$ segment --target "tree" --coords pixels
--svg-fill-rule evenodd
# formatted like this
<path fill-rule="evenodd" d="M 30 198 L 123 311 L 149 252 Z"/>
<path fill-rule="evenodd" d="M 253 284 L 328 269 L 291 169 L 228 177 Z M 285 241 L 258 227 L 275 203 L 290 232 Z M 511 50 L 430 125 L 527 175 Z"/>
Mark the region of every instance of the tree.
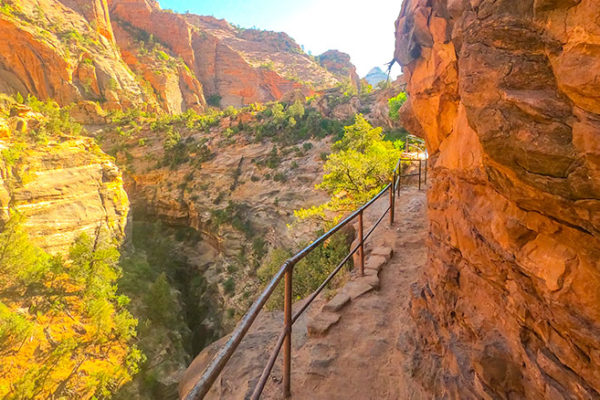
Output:
<path fill-rule="evenodd" d="M 22 218 L 15 214 L 0 231 L 0 383 L 0 399 L 45 398 L 73 398 L 84 399 L 108 397 L 135 374 L 143 356 L 132 343 L 137 322 L 124 307 L 129 299 L 117 294 L 116 279 L 121 275 L 117 262 L 119 255 L 115 245 L 98 232 L 94 239 L 83 234 L 71 248 L 68 258 L 52 257 L 32 244 L 22 227 Z"/>
<path fill-rule="evenodd" d="M 155 322 L 164 324 L 168 324 L 174 321 L 174 314 L 177 308 L 176 302 L 171 292 L 171 288 L 166 275 L 163 271 L 151 286 L 146 297 L 146 304 L 148 308 L 148 316 Z"/>
<path fill-rule="evenodd" d="M 314 292 L 322 283 L 349 251 L 349 239 L 346 232 L 342 231 L 335 234 L 322 245 L 317 247 L 302 260 L 294 266 L 293 283 L 292 291 L 295 299 L 302 299 Z M 262 266 L 257 271 L 258 278 L 264 285 L 268 284 L 284 263 L 292 255 L 289 251 L 282 249 L 274 249 L 269 254 Z M 281 282 L 270 298 L 267 304 L 267 309 L 283 309 L 284 297 L 284 288 Z M 330 286 L 335 287 L 343 278 L 343 274 L 337 274 Z M 319 236 L 324 232 L 318 232 Z M 351 269 L 351 261 L 348 268 Z"/>
<path fill-rule="evenodd" d="M 333 145 L 334 152 L 329 155 L 325 164 L 323 181 L 315 187 L 329 192 L 330 200 L 326 203 L 306 209 L 295 210 L 295 216 L 301 220 L 307 218 L 318 218 L 329 223 L 339 220 L 345 212 L 352 211 L 370 199 L 391 181 L 392 171 L 402 153 L 390 142 L 384 140 L 381 128 L 373 128 L 360 113 L 355 119 L 355 124 L 344 128 L 344 137 Z"/>
<path fill-rule="evenodd" d="M 300 119 L 304 116 L 305 112 L 304 106 L 300 100 L 296 100 L 293 104 L 288 107 L 287 112 L 288 117 L 297 118 L 295 119 Z"/>

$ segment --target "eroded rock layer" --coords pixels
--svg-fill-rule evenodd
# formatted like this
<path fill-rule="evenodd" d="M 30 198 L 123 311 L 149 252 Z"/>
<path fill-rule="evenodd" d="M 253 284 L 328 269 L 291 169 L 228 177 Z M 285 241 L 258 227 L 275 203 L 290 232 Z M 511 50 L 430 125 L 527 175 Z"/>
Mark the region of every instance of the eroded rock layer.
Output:
<path fill-rule="evenodd" d="M 301 47 L 285 33 L 238 28 L 223 20 L 190 14 L 179 14 L 163 9 L 153 0 L 5 0 L 0 9 L 0 42 L 0 91 L 11 94 L 32 95 L 42 99 L 53 99 L 63 106 L 84 100 L 97 102 L 110 111 L 138 108 L 148 111 L 176 114 L 190 110 L 201 112 L 205 109 L 207 98 L 212 106 L 238 106 L 281 99 L 291 92 L 299 91 L 305 97 L 349 79 L 356 83 L 355 69 L 346 54 L 334 51 L 325 54 L 328 62 L 320 65 L 317 59 L 305 54 Z"/>
<path fill-rule="evenodd" d="M 124 240 L 129 210 L 129 201 L 123 186 L 121 173 L 115 164 L 89 138 L 74 138 L 58 141 L 53 141 L 44 145 L 31 145 L 24 149 L 17 163 L 0 162 L 0 221 L 4 222 L 16 211 L 25 217 L 25 227 L 30 235 L 41 248 L 52 253 L 66 253 L 77 237 L 85 233 L 91 237 L 101 232 L 109 233 L 111 237 L 120 240 Z M 5 150 L 14 145 L 10 139 L 0 138 L 0 150 Z"/>
<path fill-rule="evenodd" d="M 407 73 L 410 99 L 402 113 L 407 127 L 426 138 L 431 159 L 431 186 L 429 190 L 430 246 L 429 266 L 420 286 L 413 292 L 412 313 L 419 327 L 415 342 L 414 372 L 437 398 L 516 398 L 589 399 L 600 398 L 600 119 L 599 83 L 600 79 L 600 4 L 593 0 L 522 0 L 406 0 L 397 23 L 396 57 Z"/>
<path fill-rule="evenodd" d="M 218 97 L 223 106 L 239 106 L 257 102 L 280 100 L 286 93 L 298 89 L 302 91 L 305 96 L 311 94 L 313 89 L 319 89 L 334 86 L 340 79 L 317 63 L 302 51 L 301 47 L 290 37 L 284 33 L 237 28 L 225 21 L 210 17 L 191 14 L 177 14 L 160 8 L 157 2 L 152 0 L 109 0 L 110 12 L 117 24 L 128 24 L 152 35 L 180 57 L 194 73 L 202 84 L 207 98 Z"/>

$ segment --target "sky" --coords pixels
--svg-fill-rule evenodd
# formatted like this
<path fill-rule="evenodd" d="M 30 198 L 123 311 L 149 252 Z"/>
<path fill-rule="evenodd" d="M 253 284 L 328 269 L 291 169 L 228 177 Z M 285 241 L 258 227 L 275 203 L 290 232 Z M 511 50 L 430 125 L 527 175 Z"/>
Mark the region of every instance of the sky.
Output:
<path fill-rule="evenodd" d="M 394 23 L 400 11 L 402 0 L 219 0 L 158 0 L 163 9 L 168 8 L 178 12 L 186 12 L 223 18 L 229 22 L 247 28 L 257 28 L 285 32 L 295 39 L 297 43 L 304 46 L 305 51 L 317 55 L 331 49 L 336 49 L 350 54 L 352 62 L 357 66 L 358 74 L 363 78 L 375 65 L 384 68 L 384 64 L 392 60 L 394 51 Z M 393 80 L 400 72 L 400 68 L 396 65 L 392 72 Z"/>

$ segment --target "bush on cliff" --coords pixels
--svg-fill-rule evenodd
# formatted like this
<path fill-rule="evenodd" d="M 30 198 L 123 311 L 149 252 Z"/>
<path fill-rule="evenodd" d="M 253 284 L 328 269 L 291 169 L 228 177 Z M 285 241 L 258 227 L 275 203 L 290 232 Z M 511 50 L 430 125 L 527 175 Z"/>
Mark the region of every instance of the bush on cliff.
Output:
<path fill-rule="evenodd" d="M 21 226 L 21 219 L 17 216 L 10 219 L 0 231 L 0 383 L 0 398 L 18 399 L 27 398 L 107 398 L 134 375 L 143 356 L 133 343 L 137 322 L 125 308 L 130 299 L 117 294 L 116 282 L 121 272 L 117 264 L 119 254 L 115 246 L 98 234 L 95 239 L 83 234 L 73 245 L 67 259 L 50 256 L 32 244 Z"/>
<path fill-rule="evenodd" d="M 293 301 L 299 300 L 306 297 L 316 290 L 349 251 L 349 244 L 348 235 L 343 231 L 335 234 L 322 245 L 316 248 L 294 267 L 293 281 Z M 270 252 L 262 266 L 257 270 L 257 276 L 263 285 L 267 285 L 287 259 L 292 255 L 290 251 L 283 249 L 275 249 Z M 282 280 L 266 305 L 268 309 L 282 309 L 284 302 L 284 287 Z M 344 273 L 336 275 L 330 287 L 337 287 L 344 278 Z M 316 232 L 316 236 L 320 236 L 323 232 Z M 351 267 L 351 261 L 347 265 Z"/>
<path fill-rule="evenodd" d="M 385 140 L 381 128 L 373 128 L 365 118 L 360 114 L 356 116 L 354 125 L 345 127 L 344 137 L 333 145 L 334 152 L 329 155 L 325 164 L 323 181 L 315 187 L 324 190 L 331 196 L 329 201 L 321 205 L 295 211 L 296 219 L 317 218 L 326 223 L 336 222 L 347 212 L 352 211 L 369 200 L 391 181 L 393 170 L 402 152 L 391 142 Z"/>
<path fill-rule="evenodd" d="M 407 96 L 405 92 L 400 92 L 397 96 L 393 97 L 388 100 L 389 112 L 389 117 L 394 121 L 399 120 L 399 111 L 402 106 L 407 100 Z"/>

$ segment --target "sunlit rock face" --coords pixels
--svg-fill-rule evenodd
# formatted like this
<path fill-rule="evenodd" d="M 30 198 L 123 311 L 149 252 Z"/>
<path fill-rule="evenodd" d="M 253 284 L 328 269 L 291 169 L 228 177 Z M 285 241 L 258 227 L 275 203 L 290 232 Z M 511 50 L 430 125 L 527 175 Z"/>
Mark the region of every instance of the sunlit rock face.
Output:
<path fill-rule="evenodd" d="M 227 21 L 193 14 L 177 14 L 160 8 L 157 2 L 152 0 L 108 0 L 109 8 L 113 19 L 122 25 L 129 25 L 153 35 L 157 39 L 168 46 L 177 56 L 181 57 L 202 84 L 206 97 L 219 96 L 221 105 L 238 107 L 252 103 L 279 100 L 286 94 L 295 90 L 301 90 L 304 96 L 312 95 L 314 89 L 321 89 L 334 86 L 341 79 L 318 64 L 309 56 L 304 54 L 300 46 L 286 34 L 282 33 L 239 28 L 230 25 Z"/>
<path fill-rule="evenodd" d="M 319 63 L 326 69 L 337 77 L 342 81 L 346 80 L 350 82 L 354 87 L 358 87 L 360 79 L 357 73 L 356 68 L 352 63 L 350 56 L 346 53 L 336 50 L 329 50 L 318 56 Z"/>
<path fill-rule="evenodd" d="M 418 327 L 413 354 L 415 375 L 439 398 L 572 398 L 585 399 L 600 398 L 600 114 L 600 3 L 594 0 L 405 0 L 397 25 L 396 59 L 404 66 L 410 99 L 401 113 L 412 131 L 426 138 L 431 159 L 431 186 L 429 190 L 430 252 L 428 267 L 419 286 L 413 291 L 412 312 Z"/>
<path fill-rule="evenodd" d="M 65 254 L 76 239 L 83 234 L 93 237 L 98 234 L 106 235 L 119 241 L 124 240 L 129 211 L 129 201 L 123 186 L 121 173 L 110 157 L 101 152 L 91 138 L 76 138 L 57 142 L 53 141 L 43 145 L 33 145 L 28 148 L 19 167 L 0 162 L 0 222 L 5 222 L 11 214 L 18 213 L 25 218 L 24 226 L 36 244 L 48 252 Z M 0 139 L 0 149 L 4 149 L 13 144 L 9 138 Z"/>

